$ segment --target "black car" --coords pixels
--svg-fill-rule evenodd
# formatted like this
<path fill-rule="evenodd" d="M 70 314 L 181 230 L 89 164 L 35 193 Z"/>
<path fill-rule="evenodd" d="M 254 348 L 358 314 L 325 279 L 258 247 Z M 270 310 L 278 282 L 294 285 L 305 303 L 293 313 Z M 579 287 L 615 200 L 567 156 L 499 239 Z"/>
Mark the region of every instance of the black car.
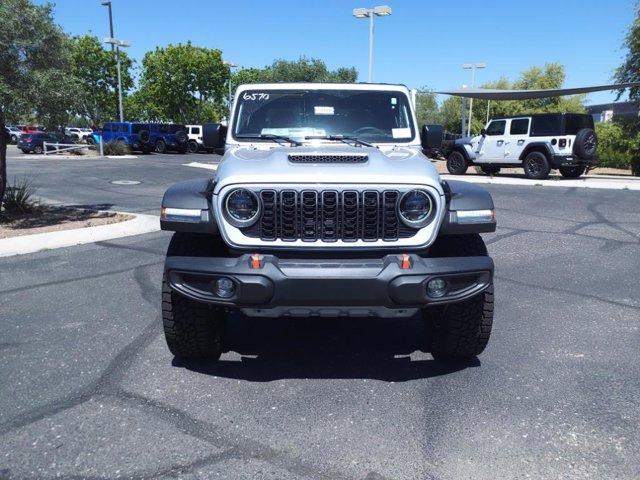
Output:
<path fill-rule="evenodd" d="M 17 147 L 24 153 L 35 153 L 39 154 L 44 152 L 44 143 L 60 143 L 65 144 L 78 143 L 73 139 L 65 135 L 53 133 L 39 132 L 35 132 L 33 133 L 23 134 L 18 142 Z M 48 151 L 54 149 L 47 147 Z"/>

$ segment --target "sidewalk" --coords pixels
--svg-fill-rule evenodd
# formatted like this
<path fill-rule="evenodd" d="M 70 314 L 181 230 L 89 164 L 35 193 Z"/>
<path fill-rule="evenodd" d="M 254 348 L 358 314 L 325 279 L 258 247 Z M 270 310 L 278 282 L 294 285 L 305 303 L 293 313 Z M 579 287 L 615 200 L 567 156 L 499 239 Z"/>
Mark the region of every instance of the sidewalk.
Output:
<path fill-rule="evenodd" d="M 604 175 L 592 174 L 584 175 L 576 179 L 566 179 L 556 172 L 552 172 L 549 178 L 544 180 L 527 179 L 521 169 L 513 168 L 503 168 L 497 175 L 489 176 L 483 173 L 477 173 L 474 166 L 470 167 L 464 175 L 450 175 L 446 168 L 446 162 L 438 160 L 432 162 L 443 178 L 447 178 L 475 183 L 491 184 L 566 187 L 627 190 L 640 190 L 640 177 L 628 175 Z"/>

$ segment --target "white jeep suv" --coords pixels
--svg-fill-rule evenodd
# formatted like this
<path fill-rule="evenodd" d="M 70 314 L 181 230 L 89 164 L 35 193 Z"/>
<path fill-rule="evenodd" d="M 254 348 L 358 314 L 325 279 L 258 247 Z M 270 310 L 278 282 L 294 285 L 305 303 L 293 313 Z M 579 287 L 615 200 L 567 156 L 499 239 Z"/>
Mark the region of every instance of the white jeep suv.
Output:
<path fill-rule="evenodd" d="M 546 178 L 552 168 L 560 171 L 561 175 L 567 178 L 576 178 L 599 162 L 596 155 L 597 141 L 592 115 L 568 113 L 522 115 L 492 119 L 477 137 L 458 139 L 446 148 L 447 168 L 451 174 L 464 174 L 470 165 L 478 165 L 485 174 L 495 174 L 503 167 L 522 167 L 527 178 L 540 179 Z"/>
<path fill-rule="evenodd" d="M 186 125 L 187 133 L 189 139 L 187 145 L 187 149 L 189 153 L 196 153 L 203 147 L 202 132 L 202 125 Z"/>

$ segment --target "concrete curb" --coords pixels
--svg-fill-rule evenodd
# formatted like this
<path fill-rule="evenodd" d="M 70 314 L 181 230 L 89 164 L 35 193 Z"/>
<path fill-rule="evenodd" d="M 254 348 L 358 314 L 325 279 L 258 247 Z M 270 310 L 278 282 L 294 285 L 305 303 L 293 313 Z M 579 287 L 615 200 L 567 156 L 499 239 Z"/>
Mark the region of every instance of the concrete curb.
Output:
<path fill-rule="evenodd" d="M 556 179 L 536 180 L 503 176 L 496 176 L 492 177 L 476 175 L 459 175 L 441 174 L 442 178 L 465 181 L 472 183 L 503 185 L 536 186 L 544 186 L 572 188 L 614 189 L 619 190 L 640 190 L 640 182 L 618 177 L 601 179 L 592 177 L 575 179 Z"/>
<path fill-rule="evenodd" d="M 130 215 L 135 215 L 133 219 L 113 224 L 44 233 L 14 237 L 0 240 L 0 257 L 26 254 L 40 251 L 97 242 L 159 231 L 160 227 L 159 217 L 153 215 L 137 214 L 126 212 L 115 212 Z"/>

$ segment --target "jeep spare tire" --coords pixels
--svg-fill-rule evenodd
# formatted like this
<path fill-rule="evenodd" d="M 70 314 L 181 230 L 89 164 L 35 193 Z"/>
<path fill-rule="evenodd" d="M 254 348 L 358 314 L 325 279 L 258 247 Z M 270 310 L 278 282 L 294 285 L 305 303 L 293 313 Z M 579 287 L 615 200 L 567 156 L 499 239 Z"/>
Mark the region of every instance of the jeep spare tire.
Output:
<path fill-rule="evenodd" d="M 448 170 L 450 174 L 456 175 L 460 175 L 465 174 L 468 168 L 468 164 L 465 158 L 461 152 L 457 151 L 452 151 L 448 156 L 446 165 Z"/>
<path fill-rule="evenodd" d="M 179 144 L 183 144 L 187 142 L 188 140 L 188 136 L 186 132 L 182 130 L 176 132 L 176 139 Z"/>
<path fill-rule="evenodd" d="M 597 135 L 593 129 L 586 128 L 578 131 L 575 138 L 574 145 L 574 153 L 579 157 L 583 159 L 592 159 L 596 156 L 597 144 Z"/>
<path fill-rule="evenodd" d="M 150 138 L 150 134 L 148 130 L 140 130 L 140 132 L 138 134 L 141 143 L 145 144 L 149 142 Z"/>

